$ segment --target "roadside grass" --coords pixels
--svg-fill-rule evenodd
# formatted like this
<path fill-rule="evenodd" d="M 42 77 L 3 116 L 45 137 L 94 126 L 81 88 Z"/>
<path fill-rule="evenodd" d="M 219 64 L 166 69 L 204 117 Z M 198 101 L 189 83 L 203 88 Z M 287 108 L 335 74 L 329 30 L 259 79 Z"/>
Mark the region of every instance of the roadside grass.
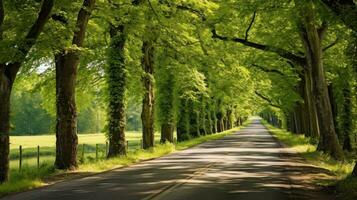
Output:
<path fill-rule="evenodd" d="M 317 151 L 317 146 L 316 142 L 302 135 L 293 134 L 285 130 L 277 128 L 267 123 L 266 121 L 262 120 L 262 122 L 275 137 L 279 139 L 282 143 L 298 152 L 306 161 L 313 165 L 326 169 L 335 175 L 336 180 L 331 180 L 324 182 L 318 182 L 318 184 L 330 187 L 334 187 L 338 195 L 338 199 L 349 200 L 353 200 L 357 199 L 357 178 L 349 177 L 353 169 L 355 161 L 353 158 L 353 155 L 347 155 L 345 161 L 337 161 L 330 157 L 330 156 L 319 151 Z"/>
<path fill-rule="evenodd" d="M 178 150 L 183 150 L 205 142 L 218 139 L 238 131 L 242 127 L 238 127 L 223 132 L 190 139 L 192 140 L 177 143 L 176 145 L 168 143 L 164 144 L 158 144 L 153 148 L 147 150 L 137 149 L 128 152 L 127 156 L 123 156 L 110 159 L 105 159 L 104 156 L 99 158 L 98 161 L 95 157 L 95 152 L 89 153 L 85 155 L 85 158 L 79 158 L 79 168 L 75 171 L 69 171 L 57 170 L 53 167 L 54 157 L 50 155 L 43 163 L 42 161 L 39 168 L 32 164 L 26 164 L 22 166 L 21 173 L 16 167 L 12 167 L 10 171 L 10 181 L 0 186 L 0 196 L 3 196 L 7 194 L 28 190 L 64 180 L 102 172 L 113 169 L 132 165 L 138 162 L 163 156 Z M 30 163 L 37 162 L 36 158 L 31 158 Z M 249 124 L 248 120 L 243 126 Z"/>
<path fill-rule="evenodd" d="M 54 162 L 55 152 L 55 135 L 42 135 L 40 136 L 10 136 L 10 169 L 19 169 L 19 146 L 22 145 L 22 161 L 23 165 L 32 165 L 37 166 L 37 146 L 40 146 L 40 163 L 47 162 Z M 95 158 L 96 146 L 98 143 L 98 154 L 99 158 L 105 157 L 106 147 L 106 138 L 104 133 L 99 133 L 95 134 L 78 134 L 79 141 L 78 150 L 78 159 L 83 160 L 82 152 L 84 149 L 85 158 Z M 127 132 L 126 136 L 129 146 L 129 151 L 134 151 L 140 148 L 141 132 Z M 155 135 L 155 142 L 159 141 L 160 136 L 157 132 Z"/>

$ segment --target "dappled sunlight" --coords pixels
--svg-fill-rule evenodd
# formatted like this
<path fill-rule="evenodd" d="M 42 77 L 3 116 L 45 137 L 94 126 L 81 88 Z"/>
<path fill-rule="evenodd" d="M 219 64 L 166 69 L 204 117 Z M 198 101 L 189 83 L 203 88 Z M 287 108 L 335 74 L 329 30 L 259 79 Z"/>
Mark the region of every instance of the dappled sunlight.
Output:
<path fill-rule="evenodd" d="M 199 196 L 208 200 L 214 199 L 218 196 L 223 199 L 255 199 L 260 196 L 270 199 L 279 198 L 285 199 L 295 195 L 305 198 L 315 194 L 316 188 L 312 187 L 313 179 L 324 177 L 324 171 L 304 163 L 290 150 L 280 146 L 261 124 L 255 122 L 250 127 L 218 140 L 207 142 L 196 147 L 179 152 L 173 153 L 164 157 L 136 164 L 128 168 L 115 169 L 109 172 L 68 182 L 60 183 L 54 186 L 42 189 L 27 199 L 38 199 L 46 195 L 46 199 L 61 199 L 67 196 L 75 198 L 92 198 L 98 192 L 105 190 L 105 194 L 101 192 L 102 198 L 110 199 L 115 196 L 124 199 L 151 199 L 196 200 Z M 210 195 L 205 195 L 208 190 Z M 91 188 L 87 190 L 82 188 Z"/>

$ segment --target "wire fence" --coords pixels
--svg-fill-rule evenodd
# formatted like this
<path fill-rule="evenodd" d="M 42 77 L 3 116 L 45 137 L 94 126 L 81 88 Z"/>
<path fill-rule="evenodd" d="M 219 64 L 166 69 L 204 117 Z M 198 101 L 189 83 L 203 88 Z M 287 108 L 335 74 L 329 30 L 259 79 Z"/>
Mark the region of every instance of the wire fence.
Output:
<path fill-rule="evenodd" d="M 22 148 L 24 146 L 19 145 L 18 149 L 10 149 L 10 165 L 12 169 L 17 167 L 20 172 L 25 165 L 31 167 L 35 167 L 40 168 L 43 163 L 48 162 L 54 162 L 56 151 L 55 147 L 40 147 L 42 146 Z M 96 161 L 107 158 L 109 144 L 107 143 L 87 144 L 83 143 L 78 145 L 77 150 L 77 158 L 80 163 L 91 162 Z M 127 140 L 126 148 L 127 147 L 127 152 L 142 149 L 143 144 L 142 140 Z"/>

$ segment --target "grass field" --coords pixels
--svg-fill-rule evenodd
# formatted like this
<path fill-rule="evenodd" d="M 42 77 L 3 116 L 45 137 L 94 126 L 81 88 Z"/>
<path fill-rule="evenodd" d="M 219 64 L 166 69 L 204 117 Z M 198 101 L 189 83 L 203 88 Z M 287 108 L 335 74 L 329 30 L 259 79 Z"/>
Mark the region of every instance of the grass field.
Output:
<path fill-rule="evenodd" d="M 40 146 L 40 164 L 43 163 L 54 162 L 55 150 L 55 135 L 43 135 L 39 136 L 10 136 L 10 169 L 19 169 L 19 146 L 22 145 L 22 166 L 28 165 L 30 166 L 37 165 L 37 146 Z M 82 162 L 96 158 L 96 144 L 98 144 L 98 158 L 105 158 L 106 148 L 106 137 L 102 132 L 97 134 L 78 134 L 78 141 L 79 144 L 78 149 L 78 159 Z M 126 135 L 129 146 L 129 151 L 133 151 L 139 149 L 141 145 L 141 132 L 126 132 Z M 158 142 L 161 136 L 157 133 L 155 137 L 156 142 Z M 83 155 L 83 149 L 84 151 L 84 158 Z"/>
<path fill-rule="evenodd" d="M 51 147 L 55 146 L 55 135 L 41 135 L 39 136 L 11 136 L 10 138 L 11 146 L 10 144 L 10 149 L 16 149 L 21 145 L 25 148 L 35 148 L 38 144 L 42 147 Z M 95 144 L 100 143 L 105 144 L 106 140 L 104 133 L 98 133 L 96 134 L 79 134 L 78 136 L 79 144 Z M 141 138 L 141 132 L 126 132 L 127 141 L 128 140 L 140 140 Z M 156 133 L 155 137 L 159 137 L 158 133 L 157 135 Z"/>

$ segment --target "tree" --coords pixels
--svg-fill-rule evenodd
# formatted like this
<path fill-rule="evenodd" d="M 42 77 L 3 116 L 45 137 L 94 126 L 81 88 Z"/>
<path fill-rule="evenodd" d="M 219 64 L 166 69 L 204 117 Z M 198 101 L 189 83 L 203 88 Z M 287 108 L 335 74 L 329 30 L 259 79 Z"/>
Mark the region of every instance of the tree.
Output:
<path fill-rule="evenodd" d="M 335 129 L 332 109 L 329 97 L 328 90 L 323 63 L 323 50 L 322 41 L 324 38 L 327 27 L 326 21 L 320 26 L 316 25 L 316 21 L 313 8 L 313 2 L 309 0 L 306 1 L 301 1 L 295 2 L 300 10 L 302 21 L 304 28 L 302 36 L 304 42 L 306 58 L 308 69 L 311 72 L 313 91 L 319 123 L 319 127 L 321 134 L 319 149 L 331 155 L 336 159 L 342 159 L 343 157 L 342 149 L 339 143 Z"/>
<path fill-rule="evenodd" d="M 66 169 L 73 170 L 77 168 L 77 147 L 78 143 L 77 130 L 77 113 L 75 95 L 75 91 L 78 67 L 80 58 L 80 49 L 83 45 L 88 21 L 95 4 L 95 0 L 84 0 L 81 8 L 78 14 L 71 47 L 64 48 L 61 52 L 55 55 L 56 75 L 56 103 L 57 113 L 56 136 L 56 155 L 55 166 L 59 169 Z"/>
<path fill-rule="evenodd" d="M 6 4 L 1 0 L 0 3 L 0 34 L 1 48 L 13 48 L 10 53 L 1 56 L 0 67 L 0 184 L 8 180 L 9 160 L 9 147 L 10 107 L 10 101 L 11 91 L 16 78 L 17 74 L 25 60 L 31 49 L 35 44 L 50 16 L 54 1 L 52 0 L 43 0 L 38 15 L 28 31 L 22 38 L 12 43 L 10 38 L 8 36 L 4 36 L 4 33 L 11 30 L 4 29 L 6 10 Z M 22 24 L 28 27 L 28 24 Z"/>
<path fill-rule="evenodd" d="M 108 157 L 113 157 L 126 154 L 125 128 L 126 124 L 126 99 L 127 101 L 126 93 L 128 88 L 127 79 L 127 74 L 125 49 L 130 28 L 127 28 L 136 22 L 134 14 L 137 10 L 133 10 L 130 12 L 125 10 L 125 14 L 129 15 L 129 19 L 119 20 L 116 14 L 109 23 L 110 43 L 107 52 L 106 80 L 108 89 L 108 134 L 109 146 Z M 137 7 L 142 3 L 142 0 L 133 0 L 128 8 Z M 117 3 L 110 3 L 110 8 L 115 10 L 119 8 Z M 112 12 L 116 11 L 111 10 Z"/>

